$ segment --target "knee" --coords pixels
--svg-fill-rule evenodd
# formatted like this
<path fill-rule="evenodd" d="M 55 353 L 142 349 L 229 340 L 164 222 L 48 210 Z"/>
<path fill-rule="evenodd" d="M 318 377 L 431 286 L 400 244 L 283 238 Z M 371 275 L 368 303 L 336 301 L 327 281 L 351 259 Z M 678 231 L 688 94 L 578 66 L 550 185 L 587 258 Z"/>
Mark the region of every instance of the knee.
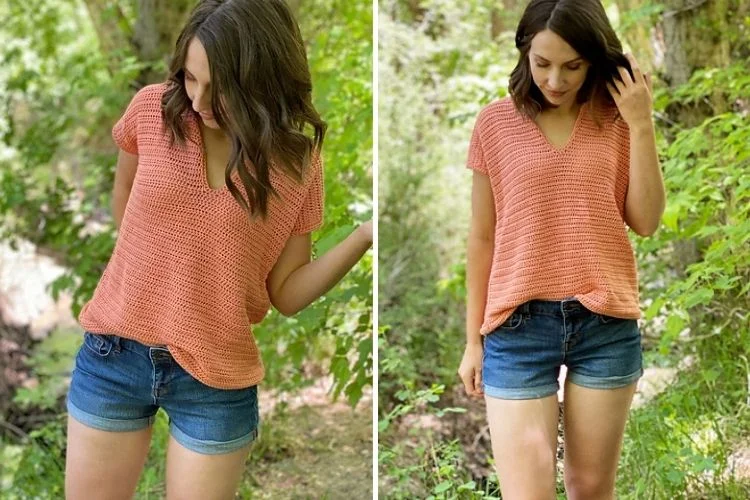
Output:
<path fill-rule="evenodd" d="M 539 472 L 550 472 L 554 473 L 556 466 L 556 447 L 550 441 L 550 437 L 540 430 L 537 429 L 528 431 L 519 436 L 519 453 L 526 459 L 537 465 Z"/>
<path fill-rule="evenodd" d="M 565 470 L 565 487 L 567 495 L 570 500 L 614 500 L 614 478 L 608 477 L 608 475 L 594 472 L 574 471 Z"/>

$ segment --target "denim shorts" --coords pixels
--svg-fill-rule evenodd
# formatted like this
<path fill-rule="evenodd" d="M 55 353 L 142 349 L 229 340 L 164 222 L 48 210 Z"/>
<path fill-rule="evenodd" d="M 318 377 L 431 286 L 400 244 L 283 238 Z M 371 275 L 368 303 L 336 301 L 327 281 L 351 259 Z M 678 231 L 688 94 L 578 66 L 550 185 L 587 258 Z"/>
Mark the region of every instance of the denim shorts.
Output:
<path fill-rule="evenodd" d="M 561 365 L 567 365 L 567 380 L 579 386 L 596 389 L 614 389 L 632 384 L 643 375 L 641 337 L 636 319 L 624 319 L 596 313 L 587 309 L 576 298 L 570 297 L 560 301 L 532 300 L 519 305 L 505 322 L 483 338 L 483 362 L 482 375 L 484 392 L 488 396 L 503 399 L 537 399 L 555 394 L 559 389 L 558 379 Z"/>
<path fill-rule="evenodd" d="M 200 454 L 215 454 L 228 453 L 244 447 L 257 438 L 260 419 L 258 407 L 257 386 L 240 389 L 224 390 L 210 387 L 197 380 L 183 369 L 174 359 L 166 346 L 151 346 L 114 335 L 85 332 L 83 344 L 78 351 L 66 402 L 69 414 L 84 425 L 101 430 L 118 432 L 144 429 L 151 425 L 159 408 L 163 408 L 169 419 L 170 434 L 183 446 Z"/>

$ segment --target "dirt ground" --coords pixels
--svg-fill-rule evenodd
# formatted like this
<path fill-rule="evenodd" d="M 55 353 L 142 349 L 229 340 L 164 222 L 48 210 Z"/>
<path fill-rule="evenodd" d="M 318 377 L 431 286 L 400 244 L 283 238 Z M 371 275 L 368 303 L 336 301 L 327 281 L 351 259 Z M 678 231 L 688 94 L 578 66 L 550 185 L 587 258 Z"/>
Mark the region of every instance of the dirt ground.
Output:
<path fill-rule="evenodd" d="M 325 388 L 327 381 L 322 380 L 320 384 L 306 389 L 292 401 L 273 401 L 267 396 L 260 399 L 261 416 L 263 420 L 261 434 L 248 462 L 246 476 L 237 498 L 262 499 L 371 499 L 373 495 L 373 478 L 372 401 L 371 394 L 367 393 L 354 409 L 342 401 L 331 403 Z"/>

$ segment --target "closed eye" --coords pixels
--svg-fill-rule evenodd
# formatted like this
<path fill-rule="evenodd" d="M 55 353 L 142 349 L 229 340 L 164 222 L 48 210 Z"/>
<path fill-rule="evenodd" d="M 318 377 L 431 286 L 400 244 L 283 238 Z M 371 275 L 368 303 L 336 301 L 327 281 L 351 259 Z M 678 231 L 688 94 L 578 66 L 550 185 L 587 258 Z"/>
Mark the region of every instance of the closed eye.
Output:
<path fill-rule="evenodd" d="M 580 65 L 577 65 L 573 66 L 568 66 L 567 68 L 574 71 L 580 68 Z M 541 68 L 545 68 L 549 66 L 549 64 L 547 64 L 537 63 L 537 67 Z"/>

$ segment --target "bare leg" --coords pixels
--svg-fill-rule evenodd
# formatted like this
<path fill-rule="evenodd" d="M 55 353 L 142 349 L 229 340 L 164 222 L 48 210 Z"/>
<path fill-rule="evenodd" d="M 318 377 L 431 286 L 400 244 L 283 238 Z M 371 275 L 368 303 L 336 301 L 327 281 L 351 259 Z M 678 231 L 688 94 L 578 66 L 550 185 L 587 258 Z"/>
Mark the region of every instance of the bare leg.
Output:
<path fill-rule="evenodd" d="M 207 455 L 197 453 L 182 446 L 170 436 L 167 453 L 167 500 L 230 500 L 235 498 L 235 494 L 244 471 L 244 465 L 252 443 L 236 451 L 227 454 Z"/>
<path fill-rule="evenodd" d="M 69 416 L 67 430 L 67 442 L 65 488 L 66 500 L 129 500 L 133 498 L 137 484 L 148 454 L 152 431 L 151 427 L 142 430 L 123 432 L 109 432 L 88 427 Z"/>
<path fill-rule="evenodd" d="M 622 388 L 606 390 L 585 388 L 566 381 L 565 394 L 564 431 L 564 472 L 567 495 L 570 500 L 614 500 L 615 478 L 620 455 L 625 426 L 630 406 L 637 383 Z"/>
<path fill-rule="evenodd" d="M 556 499 L 555 476 L 558 418 L 558 403 L 556 394 L 542 399 L 516 400 L 504 400 L 486 396 L 488 418 L 494 458 L 503 500 L 552 500 Z"/>

